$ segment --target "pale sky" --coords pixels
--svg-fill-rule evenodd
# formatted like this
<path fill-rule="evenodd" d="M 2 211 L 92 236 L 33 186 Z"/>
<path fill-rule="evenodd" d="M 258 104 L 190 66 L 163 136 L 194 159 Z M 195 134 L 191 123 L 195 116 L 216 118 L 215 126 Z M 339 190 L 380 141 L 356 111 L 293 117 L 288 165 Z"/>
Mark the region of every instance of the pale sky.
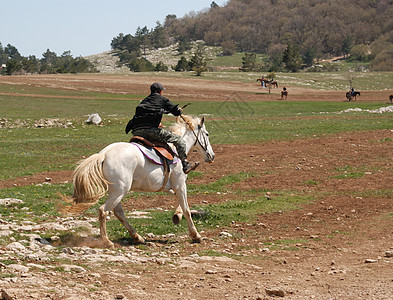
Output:
<path fill-rule="evenodd" d="M 179 18 L 191 12 L 197 12 L 209 8 L 213 0 L 200 0 L 195 1 L 181 0 L 157 0 L 149 1 L 137 0 L 62 0 L 0 0 L 0 38 L 3 48 L 8 44 L 15 46 L 22 56 L 34 55 L 41 59 L 43 54 L 48 48 L 59 56 L 65 51 L 71 51 L 72 57 L 85 56 L 100 53 L 109 50 L 112 39 L 120 33 L 134 35 L 138 26 L 142 27 L 146 26 L 150 29 L 155 28 L 157 20 L 163 25 L 166 16 L 173 13 Z M 228 0 L 214 0 L 220 6 L 225 6 Z"/>

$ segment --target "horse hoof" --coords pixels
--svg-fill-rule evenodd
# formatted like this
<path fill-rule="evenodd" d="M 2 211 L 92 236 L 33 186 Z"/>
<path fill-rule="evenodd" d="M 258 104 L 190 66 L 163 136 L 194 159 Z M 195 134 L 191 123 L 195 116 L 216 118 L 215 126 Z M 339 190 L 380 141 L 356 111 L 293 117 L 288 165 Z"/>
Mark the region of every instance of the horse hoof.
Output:
<path fill-rule="evenodd" d="M 173 223 L 176 225 L 177 225 L 179 224 L 181 220 L 181 216 L 180 216 L 176 214 L 174 214 L 172 218 Z"/>
<path fill-rule="evenodd" d="M 202 238 L 198 233 L 196 236 L 192 238 L 192 242 L 195 243 L 201 243 L 202 242 Z"/>
<path fill-rule="evenodd" d="M 109 241 L 107 242 L 103 242 L 103 244 L 104 248 L 108 248 L 111 249 L 115 248 L 114 245 L 115 244 Z"/>
<path fill-rule="evenodd" d="M 144 244 L 145 242 L 144 238 L 142 238 L 138 233 L 133 239 L 135 243 L 140 244 Z"/>

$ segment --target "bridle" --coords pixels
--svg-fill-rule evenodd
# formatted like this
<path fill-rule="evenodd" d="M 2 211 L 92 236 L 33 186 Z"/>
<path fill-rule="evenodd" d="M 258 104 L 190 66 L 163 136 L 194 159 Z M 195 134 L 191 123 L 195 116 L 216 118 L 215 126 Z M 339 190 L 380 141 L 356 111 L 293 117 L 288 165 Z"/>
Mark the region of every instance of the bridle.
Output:
<path fill-rule="evenodd" d="M 207 150 L 208 146 L 208 142 L 206 136 L 202 134 L 203 139 L 203 143 L 202 143 L 200 138 L 199 137 L 202 129 L 202 125 L 198 124 L 198 130 L 196 134 L 195 132 L 191 126 L 185 119 L 181 114 L 180 116 L 187 125 L 194 135 L 195 137 L 195 142 L 193 146 L 196 146 L 199 142 L 199 144 L 204 151 L 210 160 L 212 158 L 210 154 L 209 154 Z"/>

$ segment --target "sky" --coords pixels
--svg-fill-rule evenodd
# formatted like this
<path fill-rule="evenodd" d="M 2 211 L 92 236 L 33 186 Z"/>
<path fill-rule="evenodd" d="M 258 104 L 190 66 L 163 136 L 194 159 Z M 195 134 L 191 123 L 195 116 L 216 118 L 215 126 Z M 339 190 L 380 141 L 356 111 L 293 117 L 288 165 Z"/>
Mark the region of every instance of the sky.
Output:
<path fill-rule="evenodd" d="M 153 29 L 158 21 L 163 24 L 167 15 L 173 14 L 180 18 L 192 12 L 199 12 L 210 7 L 213 0 L 200 0 L 195 1 L 181 0 L 155 0 L 151 1 L 137 0 L 46 0 L 2 0 L 0 7 L 0 38 L 3 48 L 9 44 L 17 48 L 22 56 L 34 55 L 38 58 L 42 58 L 42 54 L 48 49 L 59 56 L 66 51 L 70 51 L 73 57 L 93 55 L 109 50 L 112 39 L 121 33 L 134 35 L 138 26 Z M 225 6 L 228 0 L 214 0 L 220 6 Z"/>

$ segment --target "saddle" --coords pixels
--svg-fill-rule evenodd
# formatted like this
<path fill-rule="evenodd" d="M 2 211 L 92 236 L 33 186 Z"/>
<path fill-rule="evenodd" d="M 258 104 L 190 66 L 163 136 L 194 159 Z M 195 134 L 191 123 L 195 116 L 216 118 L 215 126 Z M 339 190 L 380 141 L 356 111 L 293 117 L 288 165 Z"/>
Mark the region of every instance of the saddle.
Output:
<path fill-rule="evenodd" d="M 150 141 L 142 137 L 138 136 L 134 136 L 130 141 L 131 142 L 137 143 L 147 148 L 154 149 L 159 156 L 165 158 L 169 160 L 173 160 L 175 156 L 177 156 L 175 152 L 171 149 L 167 143 L 165 143 L 157 141 Z"/>
<path fill-rule="evenodd" d="M 170 163 L 178 163 L 174 161 L 175 156 L 177 156 L 175 152 L 171 149 L 167 143 L 160 142 L 156 141 L 152 142 L 142 137 L 138 136 L 134 136 L 130 141 L 130 143 L 135 143 L 143 146 L 149 149 L 153 149 L 162 161 L 162 163 L 164 170 L 164 178 L 163 183 L 161 187 L 157 192 L 159 192 L 163 190 L 168 182 L 170 170 Z M 145 152 L 140 149 L 144 155 L 148 157 Z M 158 161 L 151 160 L 156 163 Z"/>

